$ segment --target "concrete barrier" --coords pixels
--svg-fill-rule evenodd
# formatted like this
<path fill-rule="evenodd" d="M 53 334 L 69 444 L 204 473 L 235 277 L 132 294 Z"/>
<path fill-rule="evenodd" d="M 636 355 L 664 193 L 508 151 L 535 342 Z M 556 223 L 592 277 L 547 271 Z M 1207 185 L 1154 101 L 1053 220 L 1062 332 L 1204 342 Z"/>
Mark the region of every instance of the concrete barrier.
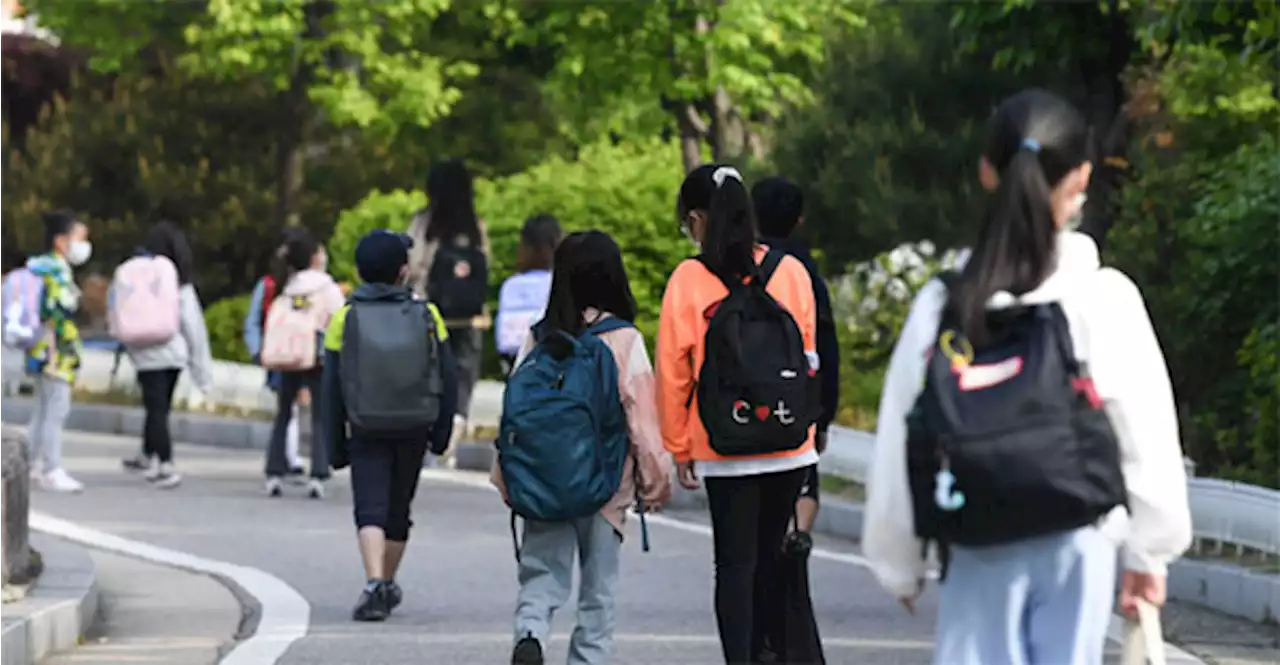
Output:
<path fill-rule="evenodd" d="M 98 594 L 96 569 L 86 550 L 74 544 L 37 534 L 31 538 L 45 559 L 45 570 L 23 600 L 5 605 L 3 616 L 3 631 L 0 647 L 4 664 L 33 665 L 51 654 L 75 648 L 95 619 L 98 609 Z"/>

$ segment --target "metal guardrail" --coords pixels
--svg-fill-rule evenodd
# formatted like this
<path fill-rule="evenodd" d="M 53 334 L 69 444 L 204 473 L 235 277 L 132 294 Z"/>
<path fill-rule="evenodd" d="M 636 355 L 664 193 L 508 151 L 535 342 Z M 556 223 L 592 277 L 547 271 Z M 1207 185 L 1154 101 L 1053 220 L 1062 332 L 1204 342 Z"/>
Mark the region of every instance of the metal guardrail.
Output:
<path fill-rule="evenodd" d="M 1271 554 L 1280 554 L 1280 491 L 1241 483 L 1200 477 L 1189 477 L 1189 490 L 1194 532 L 1197 539 L 1231 544 Z M 209 395 L 200 396 L 193 390 L 187 372 L 182 375 L 175 397 L 194 404 L 204 401 L 223 406 L 261 410 L 274 410 L 276 397 L 264 387 L 264 372 L 256 366 L 218 361 L 214 369 L 214 388 Z M 833 427 L 822 463 L 824 472 L 865 483 L 874 448 L 874 434 L 841 427 Z M 132 365 L 124 358 L 113 378 L 114 353 L 91 349 L 85 355 L 80 387 L 95 392 L 132 387 L 135 383 Z M 483 380 L 473 393 L 472 418 L 477 425 L 496 425 L 501 410 L 502 384 Z M 1195 466 L 1188 461 L 1188 477 Z"/>

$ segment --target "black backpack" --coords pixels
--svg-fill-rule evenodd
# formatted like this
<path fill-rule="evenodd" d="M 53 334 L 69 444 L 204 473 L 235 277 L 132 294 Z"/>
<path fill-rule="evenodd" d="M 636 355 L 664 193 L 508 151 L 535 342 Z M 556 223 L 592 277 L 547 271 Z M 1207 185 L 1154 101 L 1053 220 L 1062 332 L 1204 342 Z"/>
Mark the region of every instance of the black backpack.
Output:
<path fill-rule="evenodd" d="M 816 381 L 805 354 L 801 332 L 794 319 L 765 289 L 785 254 L 770 249 L 747 284 L 721 280 L 729 291 L 728 296 L 718 303 L 711 314 L 705 338 L 706 351 L 697 386 L 700 417 L 708 433 L 710 446 L 721 456 L 750 456 L 793 450 L 804 444 L 817 413 Z"/>
<path fill-rule="evenodd" d="M 348 418 L 354 433 L 379 437 L 416 436 L 433 427 L 439 414 L 443 388 L 440 342 L 435 319 L 423 300 L 352 300 L 344 324 L 341 370 L 341 385 Z"/>
<path fill-rule="evenodd" d="M 481 248 L 472 243 L 456 242 L 452 244 L 442 243 L 435 253 L 427 280 L 427 293 L 446 320 L 468 319 L 483 314 L 488 295 L 488 260 Z"/>
<path fill-rule="evenodd" d="M 975 349 L 964 337 L 953 313 L 944 309 L 937 339 L 929 355 L 924 388 L 907 419 L 908 470 L 917 536 L 940 545 L 945 569 L 949 543 L 978 546 L 1007 543 L 1089 525 L 1127 500 L 1118 441 L 1084 363 L 1076 358 L 1066 314 L 1057 302 L 988 312 L 988 324 L 993 333 L 992 342 Z"/>

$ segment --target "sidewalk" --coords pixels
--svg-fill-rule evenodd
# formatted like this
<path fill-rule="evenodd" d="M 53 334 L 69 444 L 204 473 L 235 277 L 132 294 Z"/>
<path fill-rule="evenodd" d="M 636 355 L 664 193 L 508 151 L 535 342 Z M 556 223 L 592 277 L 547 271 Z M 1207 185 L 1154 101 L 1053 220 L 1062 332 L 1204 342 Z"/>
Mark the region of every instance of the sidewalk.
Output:
<path fill-rule="evenodd" d="M 92 663 L 110 663 L 114 665 L 212 665 L 232 642 L 240 627 L 242 611 L 236 597 L 222 584 L 209 577 L 90 549 L 90 555 L 98 570 L 99 608 L 97 620 L 88 632 L 80 648 L 43 660 L 41 665 L 86 665 Z"/>

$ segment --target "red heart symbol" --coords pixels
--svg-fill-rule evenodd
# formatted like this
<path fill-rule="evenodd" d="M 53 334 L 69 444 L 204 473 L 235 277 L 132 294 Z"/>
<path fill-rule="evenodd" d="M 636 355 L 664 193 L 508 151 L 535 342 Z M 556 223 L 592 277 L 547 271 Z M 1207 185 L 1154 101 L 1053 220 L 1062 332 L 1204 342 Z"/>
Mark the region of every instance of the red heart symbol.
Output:
<path fill-rule="evenodd" d="M 755 413 L 758 419 L 763 422 L 770 416 L 771 410 L 768 406 L 757 406 L 755 409 Z"/>

